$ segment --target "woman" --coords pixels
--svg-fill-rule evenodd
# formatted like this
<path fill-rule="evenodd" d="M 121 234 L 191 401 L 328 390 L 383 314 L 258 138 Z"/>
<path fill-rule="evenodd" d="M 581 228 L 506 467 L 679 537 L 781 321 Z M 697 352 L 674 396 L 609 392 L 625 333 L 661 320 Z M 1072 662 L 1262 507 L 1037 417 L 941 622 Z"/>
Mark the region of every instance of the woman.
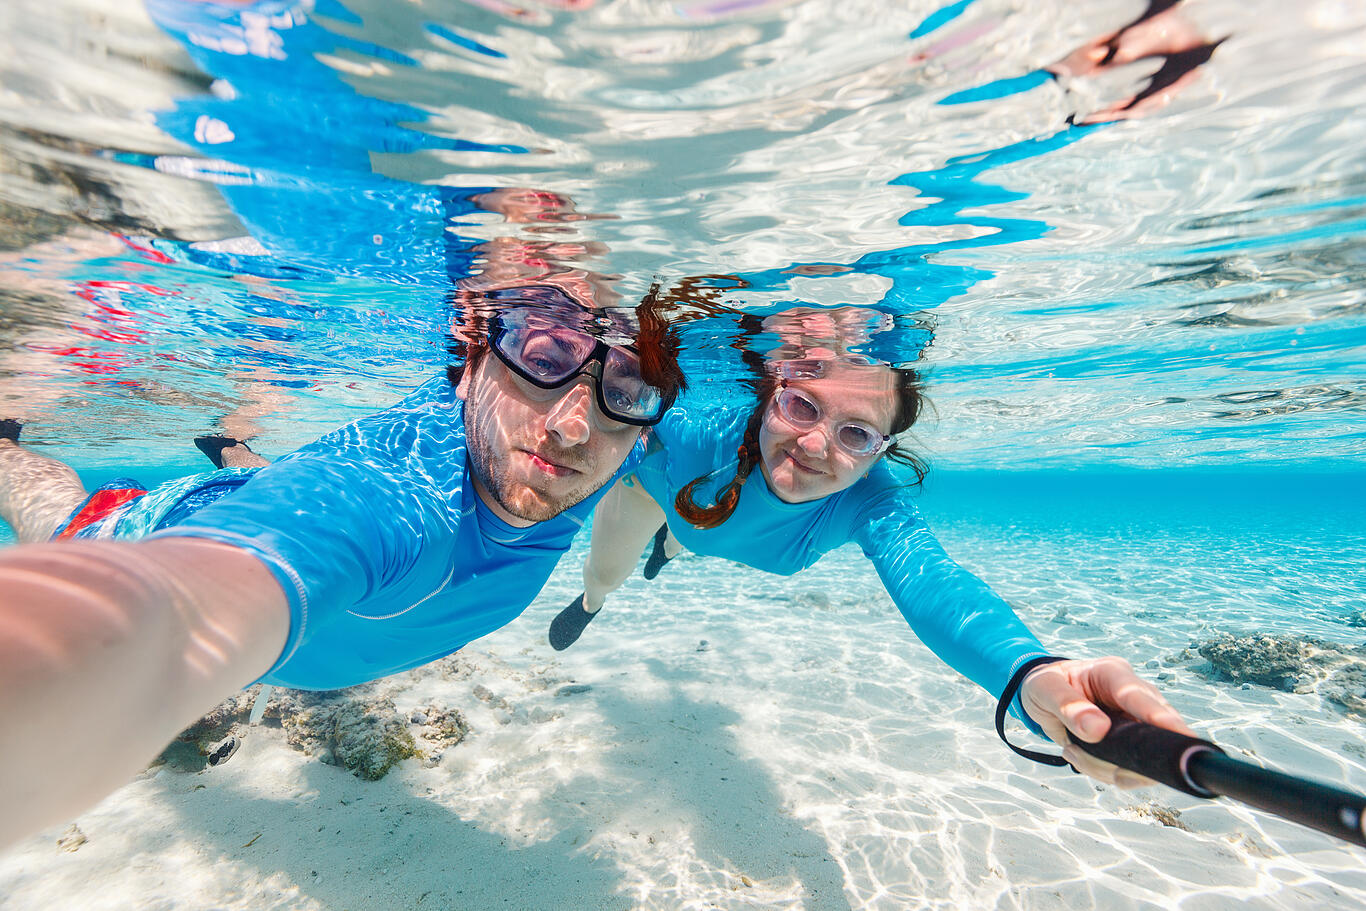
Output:
<path fill-rule="evenodd" d="M 791 574 L 813 564 L 826 552 L 853 540 L 862 547 L 916 635 L 942 659 L 996 696 L 1022 721 L 1064 747 L 1062 756 L 1079 770 L 1105 782 L 1132 788 L 1148 780 L 1088 756 L 1072 745 L 1069 735 L 1094 743 L 1108 731 L 1111 722 L 1099 703 L 1153 724 L 1189 733 L 1179 715 L 1121 659 L 1067 660 L 1051 657 L 998 594 L 947 556 L 921 518 L 911 495 L 924 475 L 924 466 L 895 440 L 914 423 L 923 403 L 917 373 L 845 353 L 841 347 L 806 348 L 808 356 L 755 364 L 755 405 L 730 410 L 684 400 L 655 429 L 659 445 L 633 474 L 616 485 L 595 512 L 591 553 L 584 568 L 585 592 L 551 623 L 551 642 L 557 649 L 569 646 L 633 568 L 638 555 L 658 527 L 653 570 L 680 544 L 696 553 L 724 557 L 770 573 Z"/>

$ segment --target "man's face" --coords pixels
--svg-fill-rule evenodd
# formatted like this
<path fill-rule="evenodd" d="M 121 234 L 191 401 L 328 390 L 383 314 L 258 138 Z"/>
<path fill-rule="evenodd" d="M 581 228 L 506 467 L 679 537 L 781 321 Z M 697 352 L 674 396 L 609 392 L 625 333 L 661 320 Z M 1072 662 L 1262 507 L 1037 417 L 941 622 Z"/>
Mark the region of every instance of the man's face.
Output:
<path fill-rule="evenodd" d="M 465 402 L 466 436 L 477 494 L 498 516 L 513 525 L 522 526 L 550 519 L 584 499 L 610 481 L 638 438 L 641 428 L 610 420 L 599 412 L 589 376 L 552 391 L 538 390 L 511 372 L 496 356 L 487 351 L 462 376 L 456 392 Z"/>

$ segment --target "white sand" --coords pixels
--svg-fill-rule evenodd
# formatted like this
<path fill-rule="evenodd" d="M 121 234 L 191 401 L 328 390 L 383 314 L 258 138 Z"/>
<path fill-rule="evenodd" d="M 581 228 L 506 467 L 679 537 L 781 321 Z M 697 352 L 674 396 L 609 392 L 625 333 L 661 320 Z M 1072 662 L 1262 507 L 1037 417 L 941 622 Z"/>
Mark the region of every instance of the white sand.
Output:
<path fill-rule="evenodd" d="M 1124 793 L 1015 759 L 990 731 L 991 699 L 943 668 L 912 638 L 857 554 L 841 552 L 822 562 L 822 576 L 782 580 L 734 571 L 718 561 L 680 560 L 651 587 L 634 579 L 574 648 L 558 656 L 543 643 L 546 623 L 574 593 L 575 560 L 567 560 L 543 597 L 520 621 L 468 650 L 463 660 L 386 683 L 401 711 L 442 703 L 462 709 L 474 731 L 431 769 L 412 759 L 372 784 L 290 749 L 279 729 L 253 727 L 238 754 L 223 766 L 195 774 L 160 770 L 133 782 L 76 821 L 88 841 L 72 853 L 58 848 L 64 825 L 27 840 L 0 861 L 0 908 L 310 909 L 899 908 L 1366 908 L 1363 853 L 1275 818 L 1166 791 Z M 1215 685 L 1176 665 L 1166 685 L 1179 706 L 1228 747 L 1254 748 L 1265 761 L 1357 787 L 1365 782 L 1361 726 L 1326 708 L 1318 697 Z M 1099 629 L 1029 617 L 1043 635 L 1095 639 Z M 1189 831 L 1163 825 L 1142 808 L 1146 799 L 1179 811 Z"/>

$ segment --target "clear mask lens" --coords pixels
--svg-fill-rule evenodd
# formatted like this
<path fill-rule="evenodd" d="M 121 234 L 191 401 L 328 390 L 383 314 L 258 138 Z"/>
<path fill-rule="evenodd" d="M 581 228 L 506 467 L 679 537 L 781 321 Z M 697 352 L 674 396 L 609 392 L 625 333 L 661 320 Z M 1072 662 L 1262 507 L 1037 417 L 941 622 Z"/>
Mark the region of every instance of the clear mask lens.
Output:
<path fill-rule="evenodd" d="M 563 382 L 577 373 L 593 353 L 596 343 L 593 337 L 564 328 L 543 329 L 521 326 L 509 327 L 498 339 L 498 349 L 520 367 L 526 377 L 534 382 L 552 385 Z"/>
<path fill-rule="evenodd" d="M 608 413 L 636 420 L 648 419 L 662 413 L 663 397 L 660 390 L 646 382 L 642 377 L 639 357 L 626 349 L 612 347 L 607 353 L 599 383 L 602 398 Z"/>
<path fill-rule="evenodd" d="M 582 375 L 591 376 L 597 383 L 597 401 L 600 409 L 607 417 L 630 424 L 648 424 L 657 422 L 665 408 L 663 391 L 643 380 L 639 355 L 627 348 L 608 346 L 595 336 L 557 323 L 551 316 L 520 312 L 501 316 L 492 336 L 495 352 L 516 374 L 545 393 L 552 393 Z M 538 399 L 544 400 L 554 395 L 537 395 Z"/>
<path fill-rule="evenodd" d="M 858 421 L 849 421 L 835 427 L 835 442 L 851 455 L 862 457 L 873 454 L 881 450 L 888 439 L 873 427 Z M 791 425 L 799 429 L 809 429 L 821 421 L 822 411 L 817 403 L 798 391 L 784 387 L 778 392 L 777 401 L 780 414 Z"/>

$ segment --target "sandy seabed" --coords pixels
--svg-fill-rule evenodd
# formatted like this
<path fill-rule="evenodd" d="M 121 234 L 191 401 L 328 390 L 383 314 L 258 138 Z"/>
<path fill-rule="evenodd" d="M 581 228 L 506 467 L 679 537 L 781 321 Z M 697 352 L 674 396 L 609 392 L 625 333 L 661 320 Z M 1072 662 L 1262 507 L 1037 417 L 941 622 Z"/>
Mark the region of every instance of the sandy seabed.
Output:
<path fill-rule="evenodd" d="M 471 731 L 437 759 L 407 758 L 380 781 L 367 781 L 288 744 L 285 730 L 268 722 L 243 729 L 243 746 L 229 762 L 195 773 L 155 767 L 76 820 L 30 838 L 0 859 L 0 909 L 35 909 L 535 909 L 883 909 L 1366 908 L 1366 854 L 1317 833 L 1222 801 L 1202 801 L 1162 788 L 1127 793 L 1014 757 L 995 739 L 991 698 L 947 669 L 915 640 L 859 554 L 842 550 L 822 561 L 819 576 L 762 577 L 721 561 L 684 556 L 650 585 L 635 577 L 567 653 L 554 653 L 543 639 L 550 617 L 576 594 L 577 550 L 522 619 L 453 657 L 374 687 L 404 722 L 437 706 L 460 711 Z M 1362 791 L 1366 783 L 1364 727 L 1317 695 L 1210 681 L 1179 622 L 1096 589 L 1079 572 L 1039 570 L 994 581 L 1046 643 L 1064 642 L 1072 655 L 1123 651 L 1155 678 L 1196 727 L 1239 755 Z M 76 738 L 62 749 L 99 749 Z"/>

